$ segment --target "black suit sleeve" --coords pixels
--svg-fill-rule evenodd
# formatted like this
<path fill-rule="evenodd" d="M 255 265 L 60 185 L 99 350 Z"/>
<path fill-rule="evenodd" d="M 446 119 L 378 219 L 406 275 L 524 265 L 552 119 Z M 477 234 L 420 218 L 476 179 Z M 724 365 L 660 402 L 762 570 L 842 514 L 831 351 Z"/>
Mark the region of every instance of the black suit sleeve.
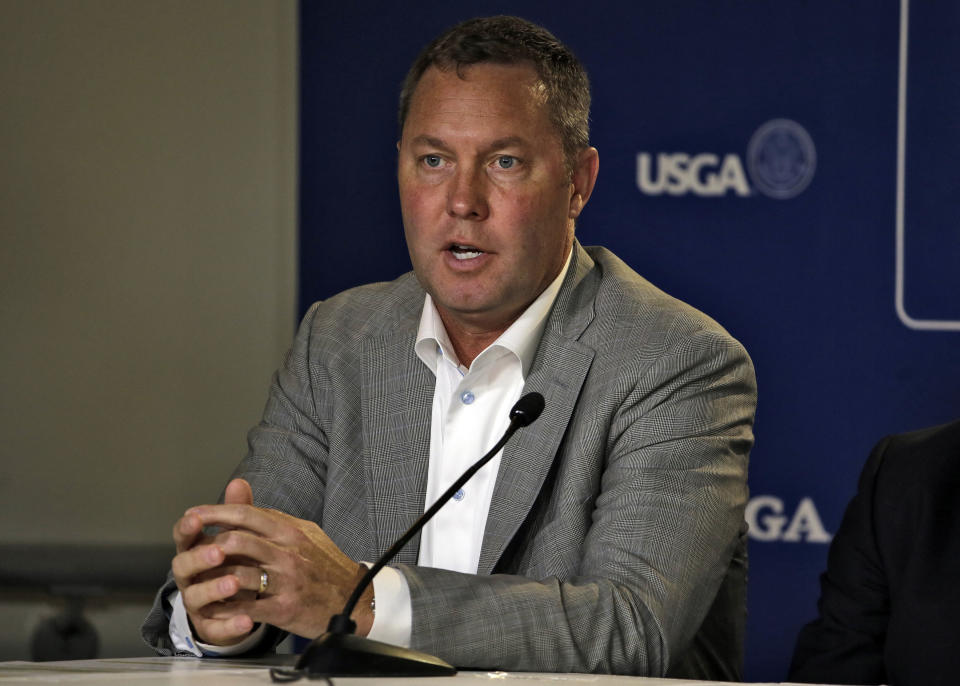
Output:
<path fill-rule="evenodd" d="M 877 546 L 874 516 L 874 501 L 877 478 L 890 439 L 884 439 L 874 449 L 861 474 L 856 495 L 849 504 L 829 551 L 827 571 L 821 576 L 821 595 L 818 603 L 819 617 L 800 631 L 787 680 L 800 682 L 846 684 L 880 684 L 888 680 L 884 664 L 884 647 L 890 611 L 889 586 Z"/>

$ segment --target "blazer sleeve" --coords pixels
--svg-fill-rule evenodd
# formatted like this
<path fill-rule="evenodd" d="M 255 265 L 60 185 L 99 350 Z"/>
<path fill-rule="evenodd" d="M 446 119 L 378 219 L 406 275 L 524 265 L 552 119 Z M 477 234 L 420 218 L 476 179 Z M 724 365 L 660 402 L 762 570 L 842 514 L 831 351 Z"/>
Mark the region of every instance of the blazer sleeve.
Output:
<path fill-rule="evenodd" d="M 177 651 L 169 635 L 169 625 L 171 609 L 165 598 L 176 587 L 172 577 L 172 573 L 168 573 L 167 580 L 157 593 L 152 607 L 142 624 L 140 630 L 143 641 L 161 656 L 169 656 L 177 654 L 189 655 L 189 653 Z"/>
<path fill-rule="evenodd" d="M 877 684 L 885 682 L 884 647 L 890 609 L 890 600 L 887 580 L 878 549 L 874 524 L 874 502 L 877 477 L 890 441 L 887 437 L 875 447 L 862 472 L 856 494 L 849 504 L 829 550 L 827 569 L 821 576 L 821 593 L 818 603 L 819 617 L 803 628 L 798 637 L 789 672 L 789 681 L 812 683 Z"/>
<path fill-rule="evenodd" d="M 313 323 L 321 303 L 315 303 L 305 315 L 283 364 L 274 375 L 261 421 L 248 433 L 248 452 L 230 478 L 242 477 L 251 484 L 255 506 L 276 509 L 303 520 L 321 522 L 327 476 L 329 441 L 327 429 L 332 411 L 329 407 L 318 407 L 317 403 L 333 405 L 333 400 L 327 392 L 332 386 L 327 367 L 312 360 L 315 336 L 319 335 Z"/>
<path fill-rule="evenodd" d="M 608 425 L 602 426 L 592 397 L 582 398 L 561 447 L 560 461 L 595 460 L 602 466 L 593 499 L 577 504 L 587 529 L 570 574 L 539 577 L 520 574 L 473 575 L 401 565 L 410 586 L 413 610 L 412 647 L 439 656 L 460 667 L 515 670 L 663 675 L 687 652 L 715 601 L 736 550 L 743 545 L 747 464 L 756 396 L 754 369 L 743 347 L 724 333 L 706 330 L 658 359 L 639 378 L 624 368 L 593 391 L 597 398 L 611 398 L 615 386 L 621 387 L 620 403 L 607 417 Z M 723 608 L 742 622 L 744 613 L 742 584 L 732 607 Z M 585 448 L 597 434 L 603 436 L 600 452 Z M 554 493 L 569 490 L 566 483 L 554 483 Z"/>

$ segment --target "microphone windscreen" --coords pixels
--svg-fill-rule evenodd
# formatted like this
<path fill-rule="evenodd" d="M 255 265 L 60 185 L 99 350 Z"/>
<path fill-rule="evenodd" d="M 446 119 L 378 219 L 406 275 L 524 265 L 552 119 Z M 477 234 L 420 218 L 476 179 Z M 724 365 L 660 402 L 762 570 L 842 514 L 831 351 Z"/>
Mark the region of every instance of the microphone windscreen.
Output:
<path fill-rule="evenodd" d="M 539 417 L 545 406 L 545 401 L 543 396 L 537 392 L 531 392 L 521 397 L 512 408 L 510 412 L 510 417 L 511 421 L 522 427 L 528 426 Z"/>

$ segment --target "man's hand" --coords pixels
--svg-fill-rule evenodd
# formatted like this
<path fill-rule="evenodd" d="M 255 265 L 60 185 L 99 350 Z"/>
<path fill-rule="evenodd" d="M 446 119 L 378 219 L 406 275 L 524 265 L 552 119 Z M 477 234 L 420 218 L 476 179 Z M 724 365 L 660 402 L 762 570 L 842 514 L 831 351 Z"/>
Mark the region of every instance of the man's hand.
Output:
<path fill-rule="evenodd" d="M 222 601 L 229 599 L 254 599 L 259 585 L 259 572 L 251 565 L 227 564 L 225 552 L 203 533 L 203 521 L 189 511 L 174 525 L 173 534 L 177 552 L 172 564 L 174 576 L 196 636 L 203 642 L 216 645 L 229 645 L 241 641 L 253 629 L 254 621 L 246 614 L 227 611 Z M 252 491 L 246 480 L 236 479 L 228 483 L 224 499 L 225 504 L 253 506 Z M 256 575 L 255 585 L 248 591 L 242 590 L 254 584 L 253 575 Z"/>
<path fill-rule="evenodd" d="M 173 529 L 178 552 L 173 561 L 174 575 L 198 637 L 205 642 L 222 645 L 239 642 L 250 632 L 255 622 L 265 622 L 302 636 L 313 637 L 325 632 L 330 616 L 341 611 L 349 595 L 366 570 L 342 553 L 317 525 L 276 511 L 252 507 L 251 487 L 243 479 L 235 479 L 227 486 L 224 505 L 208 505 L 191 508 Z M 373 618 L 370 605 L 373 588 L 367 588 L 353 615 L 360 635 L 368 634 Z M 212 538 L 203 536 L 202 529 L 207 526 L 221 527 L 222 531 Z M 262 595 L 257 595 L 263 570 L 268 574 L 268 587 Z"/>

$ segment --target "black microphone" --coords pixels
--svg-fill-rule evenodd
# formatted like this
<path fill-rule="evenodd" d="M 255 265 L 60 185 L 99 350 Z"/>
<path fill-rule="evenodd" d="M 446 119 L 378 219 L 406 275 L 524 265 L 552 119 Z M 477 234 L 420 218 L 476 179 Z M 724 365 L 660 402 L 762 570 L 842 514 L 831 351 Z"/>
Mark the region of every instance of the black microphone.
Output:
<path fill-rule="evenodd" d="M 441 659 L 428 654 L 356 636 L 356 624 L 350 617 L 360 597 L 375 576 L 467 481 L 499 452 L 517 430 L 530 424 L 538 418 L 544 409 L 545 401 L 541 393 L 531 392 L 520 398 L 509 412 L 510 424 L 501 438 L 492 448 L 462 474 L 368 570 L 350 596 L 341 613 L 332 617 L 326 632 L 314 640 L 303 653 L 292 670 L 272 669 L 271 674 L 275 681 L 292 681 L 303 677 L 316 678 L 336 676 L 448 676 L 456 674 L 456 669 Z"/>

